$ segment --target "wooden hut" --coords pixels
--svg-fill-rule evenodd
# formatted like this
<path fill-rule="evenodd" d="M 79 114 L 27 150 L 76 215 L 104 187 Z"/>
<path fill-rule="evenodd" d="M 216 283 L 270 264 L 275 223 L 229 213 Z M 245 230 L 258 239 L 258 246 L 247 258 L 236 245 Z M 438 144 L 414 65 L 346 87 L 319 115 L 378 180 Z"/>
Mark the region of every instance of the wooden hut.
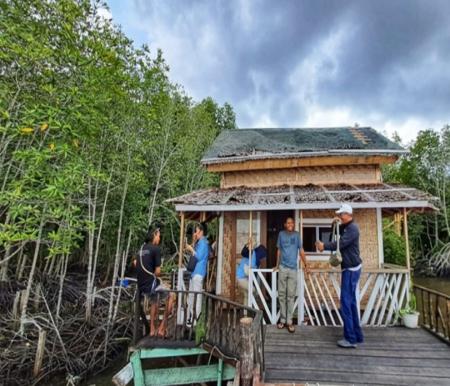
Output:
<path fill-rule="evenodd" d="M 295 217 L 296 227 L 301 233 L 311 273 L 308 278 L 299 270 L 297 322 L 318 325 L 338 325 L 342 323 L 339 313 L 340 270 L 331 268 L 328 262 L 329 252 L 318 253 L 314 246 L 315 239 L 325 239 L 330 232 L 335 210 L 344 202 L 350 203 L 354 209 L 354 217 L 361 230 L 360 242 L 363 270 L 359 293 L 362 323 L 366 325 L 389 325 L 396 322 L 398 309 L 404 305 L 408 298 L 410 263 L 407 230 L 407 217 L 410 212 L 435 210 L 431 196 L 411 187 L 383 183 L 381 170 L 382 164 L 392 164 L 407 151 L 368 126 L 312 129 L 241 129 L 224 131 L 216 139 L 201 161 L 208 171 L 220 174 L 220 187 L 196 191 L 171 200 L 180 214 L 183 233 L 186 218 L 195 219 L 218 217 L 219 226 L 215 292 L 236 301 L 242 301 L 236 282 L 236 267 L 240 259 L 241 248 L 251 233 L 256 240 L 268 248 L 267 267 L 250 271 L 249 305 L 264 310 L 267 323 L 276 323 L 278 316 L 277 304 L 276 273 L 272 269 L 276 263 L 276 239 L 287 216 Z M 391 215 L 406 237 L 406 267 L 396 267 L 386 264 L 383 252 L 383 227 L 382 218 Z"/>

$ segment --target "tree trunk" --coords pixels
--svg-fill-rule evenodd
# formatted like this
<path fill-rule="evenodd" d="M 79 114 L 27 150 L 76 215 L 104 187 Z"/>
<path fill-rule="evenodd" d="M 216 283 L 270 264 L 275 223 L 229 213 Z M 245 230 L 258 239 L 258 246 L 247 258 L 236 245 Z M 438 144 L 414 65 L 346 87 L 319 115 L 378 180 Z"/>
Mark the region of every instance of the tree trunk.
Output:
<path fill-rule="evenodd" d="M 24 325 L 26 318 L 28 302 L 30 295 L 31 289 L 33 282 L 35 270 L 39 254 L 40 247 L 43 229 L 45 223 L 46 211 L 46 204 L 43 211 L 40 224 L 38 233 L 38 237 L 36 242 L 34 254 L 31 268 L 30 273 L 28 278 L 27 287 L 25 291 L 22 306 L 21 314 L 20 333 L 23 334 L 24 330 Z"/>

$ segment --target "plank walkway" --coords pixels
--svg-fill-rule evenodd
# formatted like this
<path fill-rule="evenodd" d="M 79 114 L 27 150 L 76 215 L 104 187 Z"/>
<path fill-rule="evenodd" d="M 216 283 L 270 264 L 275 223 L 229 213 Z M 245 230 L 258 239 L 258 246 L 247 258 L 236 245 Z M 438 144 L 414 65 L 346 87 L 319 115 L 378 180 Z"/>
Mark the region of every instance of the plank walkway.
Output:
<path fill-rule="evenodd" d="M 285 329 L 280 331 L 274 326 L 267 326 L 265 337 L 265 382 L 274 384 L 285 383 L 335 385 L 450 385 L 450 346 L 422 329 L 408 329 L 400 327 L 384 328 L 364 328 L 365 342 L 356 349 L 341 349 L 336 346 L 336 341 L 342 337 L 342 328 L 305 326 L 296 328 L 296 332 L 292 335 Z"/>

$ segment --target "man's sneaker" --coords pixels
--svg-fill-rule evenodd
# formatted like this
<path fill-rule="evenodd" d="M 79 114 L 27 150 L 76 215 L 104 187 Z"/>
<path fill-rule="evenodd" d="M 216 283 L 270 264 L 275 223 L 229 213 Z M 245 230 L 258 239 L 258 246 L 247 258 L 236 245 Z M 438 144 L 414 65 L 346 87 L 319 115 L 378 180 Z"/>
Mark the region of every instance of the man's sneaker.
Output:
<path fill-rule="evenodd" d="M 337 342 L 337 345 L 342 348 L 356 348 L 357 346 L 358 345 L 349 342 L 345 339 L 342 339 Z"/>

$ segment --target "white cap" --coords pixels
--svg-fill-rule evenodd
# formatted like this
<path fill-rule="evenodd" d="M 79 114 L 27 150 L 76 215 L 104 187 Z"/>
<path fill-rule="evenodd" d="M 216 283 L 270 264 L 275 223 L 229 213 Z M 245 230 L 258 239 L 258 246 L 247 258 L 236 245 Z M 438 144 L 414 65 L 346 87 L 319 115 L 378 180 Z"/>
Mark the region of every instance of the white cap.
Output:
<path fill-rule="evenodd" d="M 348 204 L 344 203 L 345 204 L 342 204 L 340 208 L 334 213 L 338 214 L 345 213 L 352 214 L 353 212 L 353 211 L 352 207 Z"/>

